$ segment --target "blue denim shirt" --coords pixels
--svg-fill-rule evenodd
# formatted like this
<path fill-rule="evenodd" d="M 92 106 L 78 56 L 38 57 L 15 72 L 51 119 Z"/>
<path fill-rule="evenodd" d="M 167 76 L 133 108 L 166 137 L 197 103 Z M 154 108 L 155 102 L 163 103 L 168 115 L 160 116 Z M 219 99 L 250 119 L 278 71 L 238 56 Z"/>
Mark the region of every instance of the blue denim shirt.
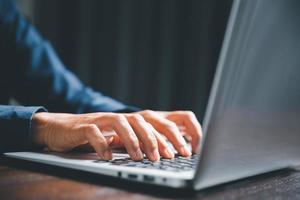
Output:
<path fill-rule="evenodd" d="M 99 112 L 130 112 L 135 111 L 138 109 L 123 104 L 111 98 L 94 91 L 82 83 L 73 73 L 66 69 L 49 42 L 43 38 L 38 32 L 17 10 L 13 1 L 9 0 L 0 0 L 0 102 L 0 152 L 7 151 L 25 150 L 31 148 L 31 119 L 34 113 L 41 111 L 76 113 Z M 23 106 L 8 106 L 8 100 L 12 97 L 19 101 Z"/>

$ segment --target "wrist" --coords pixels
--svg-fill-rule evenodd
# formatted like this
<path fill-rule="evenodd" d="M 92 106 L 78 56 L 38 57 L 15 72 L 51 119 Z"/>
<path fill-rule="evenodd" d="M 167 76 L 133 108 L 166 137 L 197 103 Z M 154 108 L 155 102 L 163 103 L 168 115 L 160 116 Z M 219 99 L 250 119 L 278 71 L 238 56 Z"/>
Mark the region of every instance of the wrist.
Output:
<path fill-rule="evenodd" d="M 32 131 L 31 129 L 32 135 L 32 142 L 33 146 L 38 147 L 43 147 L 46 145 L 45 138 L 46 132 L 46 128 L 47 122 L 46 117 L 48 113 L 46 112 L 38 112 L 40 113 L 35 113 L 32 118 Z"/>

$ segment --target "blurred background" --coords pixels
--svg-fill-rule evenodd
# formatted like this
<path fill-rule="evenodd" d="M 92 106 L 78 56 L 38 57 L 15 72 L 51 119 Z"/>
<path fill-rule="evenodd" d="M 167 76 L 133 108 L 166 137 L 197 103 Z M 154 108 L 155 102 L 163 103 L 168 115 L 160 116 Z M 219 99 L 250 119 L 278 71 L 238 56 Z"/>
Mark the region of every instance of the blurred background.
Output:
<path fill-rule="evenodd" d="M 230 0 L 99 0 L 17 0 L 18 6 L 21 11 L 54 46 L 60 57 L 67 67 L 80 77 L 83 82 L 100 91 L 125 103 L 143 108 L 159 110 L 193 110 L 201 121 L 202 120 L 219 54 L 232 1 Z"/>

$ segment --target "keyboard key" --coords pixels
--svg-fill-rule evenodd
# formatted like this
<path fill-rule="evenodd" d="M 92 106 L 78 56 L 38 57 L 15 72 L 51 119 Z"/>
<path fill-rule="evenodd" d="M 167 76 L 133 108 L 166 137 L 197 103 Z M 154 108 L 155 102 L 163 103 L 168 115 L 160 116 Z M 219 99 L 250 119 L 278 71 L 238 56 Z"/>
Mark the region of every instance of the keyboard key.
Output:
<path fill-rule="evenodd" d="M 183 171 L 194 170 L 199 159 L 199 155 L 193 155 L 190 157 L 184 157 L 177 155 L 173 159 L 169 159 L 161 158 L 160 161 L 156 162 L 152 162 L 147 159 L 145 159 L 141 161 L 134 161 L 129 158 L 119 159 L 115 159 L 111 161 L 95 161 L 93 162 L 100 163 L 108 163 L 112 165 L 116 165 L 120 166 L 131 167 L 145 168 L 152 169 L 158 169 L 168 171 L 178 172 Z"/>

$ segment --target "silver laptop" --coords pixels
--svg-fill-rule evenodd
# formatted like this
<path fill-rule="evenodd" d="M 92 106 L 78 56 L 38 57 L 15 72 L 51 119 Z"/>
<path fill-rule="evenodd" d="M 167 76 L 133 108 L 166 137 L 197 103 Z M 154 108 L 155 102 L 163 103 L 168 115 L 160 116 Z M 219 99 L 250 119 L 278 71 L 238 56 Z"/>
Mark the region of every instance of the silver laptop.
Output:
<path fill-rule="evenodd" d="M 140 182 L 176 188 L 183 188 L 188 187 L 197 190 L 224 183 L 280 169 L 297 166 L 300 162 L 300 0 L 235 0 L 233 4 L 207 108 L 203 125 L 205 136 L 202 142 L 200 154 L 187 158 L 177 156 L 172 160 L 162 159 L 158 162 L 152 163 L 146 159 L 140 162 L 132 162 L 126 153 L 115 153 L 113 161 L 108 162 L 99 160 L 95 154 L 69 154 L 26 152 L 18 152 L 6 153 L 5 156 L 85 171 Z"/>

